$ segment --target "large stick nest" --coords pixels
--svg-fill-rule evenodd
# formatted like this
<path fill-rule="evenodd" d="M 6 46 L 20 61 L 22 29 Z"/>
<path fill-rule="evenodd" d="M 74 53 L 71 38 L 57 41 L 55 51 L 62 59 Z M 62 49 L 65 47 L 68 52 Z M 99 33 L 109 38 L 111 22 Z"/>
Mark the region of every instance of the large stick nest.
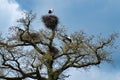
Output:
<path fill-rule="evenodd" d="M 59 22 L 58 17 L 54 15 L 46 15 L 42 16 L 42 21 L 45 25 L 46 27 L 52 30 L 55 30 Z"/>
<path fill-rule="evenodd" d="M 35 42 L 39 42 L 41 37 L 39 33 L 33 33 L 27 34 L 29 33 L 25 33 L 21 36 L 23 41 L 29 41 L 33 40 Z"/>

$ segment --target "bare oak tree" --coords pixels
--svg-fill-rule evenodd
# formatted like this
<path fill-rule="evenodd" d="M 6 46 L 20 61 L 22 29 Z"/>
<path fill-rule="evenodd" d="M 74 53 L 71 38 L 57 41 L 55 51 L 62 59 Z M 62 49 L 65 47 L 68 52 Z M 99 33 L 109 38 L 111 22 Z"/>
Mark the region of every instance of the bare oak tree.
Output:
<path fill-rule="evenodd" d="M 88 36 L 82 31 L 71 33 L 70 38 L 66 37 L 66 32 L 63 27 L 59 26 L 58 27 L 59 21 L 59 20 L 57 16 L 50 14 L 42 16 L 42 21 L 45 25 L 48 28 L 42 29 L 40 27 L 39 31 L 33 30 L 31 29 L 31 25 L 36 16 L 31 12 L 28 12 L 24 17 L 18 20 L 19 25 L 17 26 L 10 27 L 10 34 L 6 36 L 2 36 L 2 33 L 0 36 L 0 79 L 13 80 L 22 80 L 27 78 L 31 78 L 35 80 L 62 80 L 69 76 L 64 74 L 64 71 L 70 68 L 84 68 L 89 67 L 94 65 L 98 65 L 104 61 L 109 62 L 112 60 L 111 57 L 111 52 L 108 50 L 113 47 L 114 41 L 117 36 L 118 35 L 114 34 L 111 35 L 107 38 L 103 38 L 100 36 Z"/>

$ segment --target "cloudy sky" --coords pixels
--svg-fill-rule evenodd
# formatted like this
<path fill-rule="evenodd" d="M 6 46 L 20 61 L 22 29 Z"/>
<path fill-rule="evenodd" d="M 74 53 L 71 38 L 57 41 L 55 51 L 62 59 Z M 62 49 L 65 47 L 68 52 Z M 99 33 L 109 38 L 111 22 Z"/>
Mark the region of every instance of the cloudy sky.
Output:
<path fill-rule="evenodd" d="M 108 35 L 114 32 L 116 32 L 120 33 L 120 0 L 0 0 L 0 32 L 1 32 L 5 33 L 8 29 L 11 26 L 16 25 L 16 20 L 20 18 L 22 15 L 20 14 L 24 11 L 28 11 L 32 10 L 35 14 L 36 13 L 38 18 L 37 19 L 34 25 L 36 26 L 38 25 L 42 27 L 42 25 L 40 21 L 40 17 L 45 14 L 47 14 L 48 9 L 53 8 L 54 8 L 55 12 L 54 14 L 58 16 L 60 19 L 60 24 L 65 26 L 68 30 L 68 33 L 76 31 L 83 30 L 88 34 L 92 34 L 94 35 L 102 33 L 104 35 Z M 86 71 L 82 69 L 71 69 L 67 71 L 67 74 L 70 74 L 71 76 L 65 80 L 120 80 L 120 53 L 119 49 L 116 50 L 114 50 L 113 57 L 114 62 L 115 63 L 111 64 L 104 63 L 100 65 L 100 68 L 96 67 L 92 67 Z M 116 45 L 120 45 L 120 42 L 118 38 Z"/>

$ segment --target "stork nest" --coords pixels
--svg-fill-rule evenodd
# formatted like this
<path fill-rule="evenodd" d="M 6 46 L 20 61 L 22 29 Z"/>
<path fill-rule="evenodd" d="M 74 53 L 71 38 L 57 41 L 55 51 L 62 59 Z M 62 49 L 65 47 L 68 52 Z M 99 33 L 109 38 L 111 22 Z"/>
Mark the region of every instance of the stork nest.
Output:
<path fill-rule="evenodd" d="M 46 15 L 42 16 L 42 21 L 45 25 L 46 27 L 52 30 L 55 30 L 59 22 L 58 17 L 54 15 Z"/>
<path fill-rule="evenodd" d="M 27 34 L 29 33 L 24 33 L 21 37 L 23 41 L 27 41 L 28 42 L 32 40 L 36 43 L 39 42 L 41 37 L 39 33 L 33 33 Z"/>
<path fill-rule="evenodd" d="M 50 52 L 54 53 L 58 53 L 60 51 L 55 47 L 51 46 L 50 48 L 49 46 Z"/>

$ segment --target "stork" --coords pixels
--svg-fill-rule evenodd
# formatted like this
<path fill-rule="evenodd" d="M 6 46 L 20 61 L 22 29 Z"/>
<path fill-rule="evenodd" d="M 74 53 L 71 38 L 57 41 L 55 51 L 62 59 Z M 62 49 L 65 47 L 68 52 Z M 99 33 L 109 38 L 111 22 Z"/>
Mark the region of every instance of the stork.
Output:
<path fill-rule="evenodd" d="M 53 8 L 52 8 L 48 10 L 48 14 L 52 14 L 54 10 Z"/>
<path fill-rule="evenodd" d="M 66 42 L 67 41 L 71 43 L 72 41 L 72 40 L 69 36 L 65 35 L 63 36 L 61 37 L 63 37 L 63 41 Z"/>

